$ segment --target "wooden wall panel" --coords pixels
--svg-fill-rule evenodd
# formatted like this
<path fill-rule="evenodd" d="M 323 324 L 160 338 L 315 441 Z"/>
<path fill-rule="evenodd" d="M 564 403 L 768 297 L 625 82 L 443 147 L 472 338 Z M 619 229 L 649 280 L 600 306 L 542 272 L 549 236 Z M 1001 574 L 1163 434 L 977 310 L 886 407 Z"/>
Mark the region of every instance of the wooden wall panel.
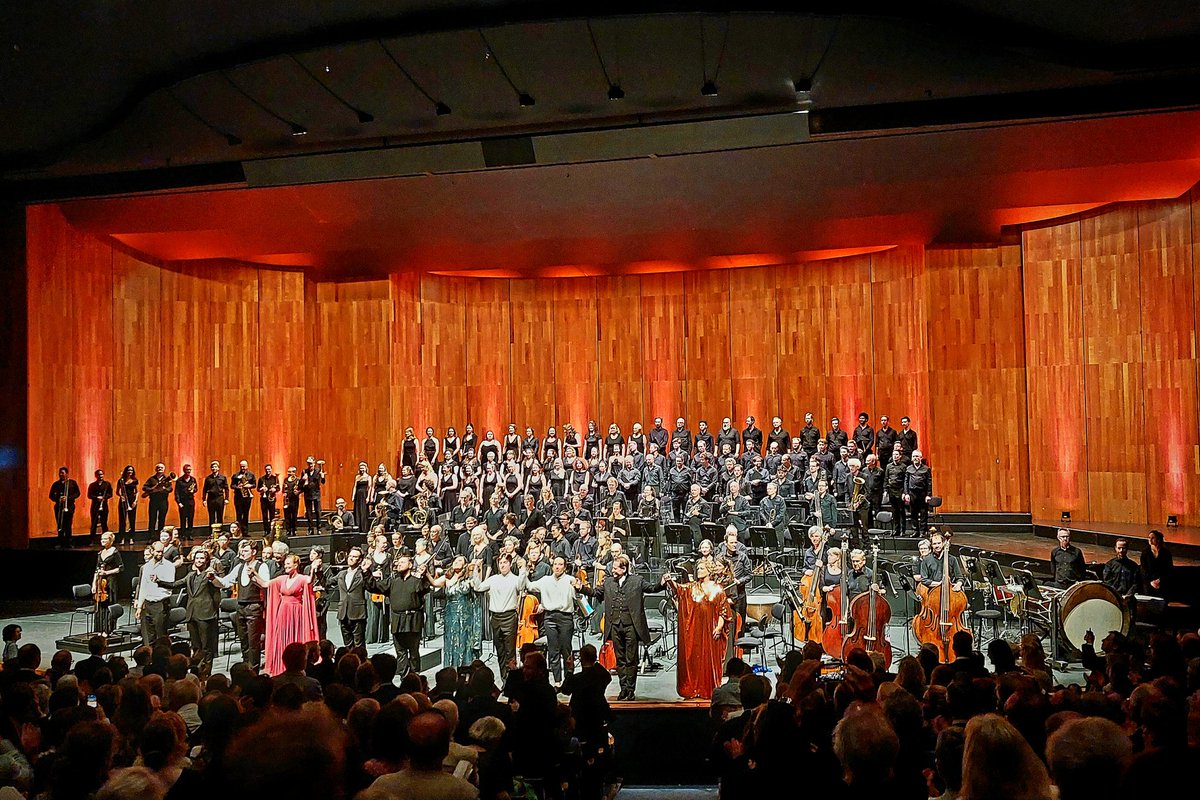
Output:
<path fill-rule="evenodd" d="M 502 438 L 509 422 L 514 422 L 511 407 L 511 380 L 510 349 L 512 334 L 509 298 L 509 285 L 507 281 L 480 281 L 465 283 L 464 301 L 468 311 L 466 322 L 467 388 L 468 418 L 473 419 L 481 441 L 490 428 L 498 439 Z"/>
<path fill-rule="evenodd" d="M 1071 510 L 1074 520 L 1088 520 L 1084 399 L 1082 284 L 1079 223 L 1075 222 L 1026 231 L 1023 235 L 1024 300 L 1025 307 L 1031 510 L 1035 518 L 1058 518 L 1060 511 Z"/>
<path fill-rule="evenodd" d="M 555 421 L 556 365 L 554 358 L 554 327 L 553 323 L 554 283 L 534 280 L 513 280 L 510 285 L 510 303 L 512 319 L 512 334 L 510 346 L 512 401 L 512 420 L 518 425 L 518 433 L 523 436 L 525 427 L 532 426 L 543 435 L 545 431 Z"/>
<path fill-rule="evenodd" d="M 468 418 L 467 400 L 466 313 L 463 284 L 461 279 L 424 276 L 421 282 L 420 318 L 420 389 L 425 393 L 428 422 L 437 429 L 439 437 L 444 437 L 448 427 L 454 427 L 461 438 Z"/>
<path fill-rule="evenodd" d="M 598 326 L 597 347 L 597 394 L 599 419 L 617 422 L 626 437 L 630 434 L 633 422 L 640 422 L 647 431 L 652 425 L 652 415 L 648 419 L 644 412 L 643 360 L 641 326 L 641 281 L 636 275 L 595 278 Z"/>
<path fill-rule="evenodd" d="M 828 403 L 826 392 L 826 331 L 821 280 L 827 265 L 797 265 L 775 269 L 778 318 L 778 382 L 780 397 L 780 413 L 785 425 L 793 435 L 803 427 L 805 413 L 814 413 L 814 422 L 823 432 L 827 429 Z"/>
<path fill-rule="evenodd" d="M 684 273 L 685 353 L 685 415 L 690 429 L 695 432 L 701 419 L 706 419 L 713 431 L 720 427 L 720 420 L 732 412 L 729 311 L 729 270 Z"/>
<path fill-rule="evenodd" d="M 1141 295 L 1139 282 L 1136 208 L 1128 206 L 1080 220 L 1085 385 L 1084 398 L 1086 419 L 1089 514 L 1092 519 L 1123 521 L 1144 520 L 1146 483 L 1141 352 Z"/>
<path fill-rule="evenodd" d="M 733 419 L 743 426 L 746 415 L 755 415 L 764 431 L 770 430 L 770 418 L 781 413 L 778 382 L 779 364 L 779 325 L 775 292 L 776 277 L 772 268 L 735 269 L 729 272 L 729 345 Z M 714 428 L 720 428 L 720 420 L 709 420 Z"/>
<path fill-rule="evenodd" d="M 825 279 L 822 289 L 823 319 L 825 342 L 825 361 L 827 414 L 816 422 L 822 431 L 828 431 L 831 417 L 838 416 L 843 430 L 852 431 L 859 410 L 872 408 L 872 386 L 871 277 L 871 256 L 862 256 L 833 263 L 815 265 L 814 269 L 823 270 Z"/>
<path fill-rule="evenodd" d="M 1178 514 L 1182 525 L 1200 524 L 1200 466 L 1196 457 L 1200 446 L 1200 432 L 1197 425 L 1196 318 L 1193 297 L 1194 274 L 1193 207 L 1188 196 L 1177 201 L 1139 205 L 1138 214 L 1139 275 L 1141 284 L 1141 349 L 1144 389 L 1144 433 L 1134 441 L 1142 444 L 1147 477 L 1145 520 L 1151 524 L 1164 524 L 1168 514 Z"/>
<path fill-rule="evenodd" d="M 996 247 L 933 248 L 925 253 L 928 285 L 930 417 L 939 435 L 930 448 L 935 468 L 935 487 L 947 510 L 1029 511 L 1025 386 L 1024 319 L 1021 294 L 1013 289 L 1020 284 L 1020 254 L 1018 246 Z M 877 384 L 884 372 L 877 372 Z"/>
<path fill-rule="evenodd" d="M 680 272 L 642 276 L 642 349 L 644 361 L 643 387 L 646 409 L 647 430 L 652 426 L 654 417 L 662 417 L 664 426 L 669 430 L 674 428 L 674 419 L 685 414 L 684 394 L 685 356 L 684 338 L 685 332 L 684 276 Z"/>
<path fill-rule="evenodd" d="M 554 387 L 555 423 L 560 435 L 563 424 L 572 423 L 583 436 L 588 420 L 598 418 L 598 339 L 599 313 L 595 280 L 590 278 L 554 281 L 553 326 L 553 357 L 556 381 Z"/>
<path fill-rule="evenodd" d="M 927 329 L 930 318 L 927 307 L 926 272 L 923 248 L 907 245 L 871 255 L 871 296 L 869 304 L 872 341 L 873 366 L 871 370 L 873 394 L 868 405 L 852 410 L 849 417 L 842 416 L 843 424 L 848 430 L 857 425 L 857 414 L 864 410 L 871 416 L 871 424 L 877 427 L 879 415 L 889 415 L 891 426 L 899 428 L 901 416 L 909 416 L 924 455 L 936 466 L 937 458 L 935 445 L 938 440 L 929 411 L 929 338 Z"/>
<path fill-rule="evenodd" d="M 421 301 L 421 275 L 410 271 L 389 275 L 389 289 L 391 302 L 389 376 L 393 420 L 399 420 L 402 427 L 398 433 L 402 435 L 404 427 L 412 425 L 418 439 L 424 439 L 424 429 L 433 424 L 431 388 L 434 382 L 428 380 L 422 362 L 422 333 L 423 311 Z"/>
<path fill-rule="evenodd" d="M 257 475 L 262 475 L 264 463 L 271 463 L 277 472 L 303 448 L 307 425 L 318 424 L 315 415 L 306 414 L 305 396 L 307 364 L 311 331 L 306 314 L 304 277 L 302 273 L 263 269 L 258 271 L 260 306 L 257 362 L 262 415 L 261 448 L 252 468 Z"/>

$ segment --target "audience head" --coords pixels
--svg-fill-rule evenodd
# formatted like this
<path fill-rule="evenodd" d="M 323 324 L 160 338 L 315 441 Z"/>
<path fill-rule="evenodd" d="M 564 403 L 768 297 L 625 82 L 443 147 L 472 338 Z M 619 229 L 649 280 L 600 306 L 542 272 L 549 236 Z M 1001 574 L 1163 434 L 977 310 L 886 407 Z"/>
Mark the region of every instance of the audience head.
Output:
<path fill-rule="evenodd" d="M 962 788 L 961 797 L 965 800 L 1051 800 L 1052 794 L 1047 770 L 1020 732 L 1002 717 L 993 713 L 972 718 L 966 725 L 962 767 Z"/>

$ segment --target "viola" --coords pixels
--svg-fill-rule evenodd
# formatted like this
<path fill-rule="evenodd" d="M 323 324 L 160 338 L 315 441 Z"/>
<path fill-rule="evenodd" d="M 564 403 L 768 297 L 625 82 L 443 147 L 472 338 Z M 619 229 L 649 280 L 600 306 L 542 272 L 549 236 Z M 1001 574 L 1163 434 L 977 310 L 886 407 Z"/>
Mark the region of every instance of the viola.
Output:
<path fill-rule="evenodd" d="M 943 575 L 940 582 L 928 588 L 923 597 L 921 612 L 913 618 L 912 626 L 916 639 L 923 644 L 932 644 L 938 649 L 940 663 L 947 663 L 952 659 L 951 641 L 957 632 L 968 630 L 962 619 L 968 604 L 965 592 L 955 589 L 950 578 L 950 563 L 949 538 L 947 533 L 942 558 Z"/>
<path fill-rule="evenodd" d="M 107 576 L 99 576 L 96 582 L 94 597 L 97 603 L 106 603 L 110 600 L 109 579 Z"/>
<path fill-rule="evenodd" d="M 847 650 L 857 646 L 869 653 L 878 652 L 882 654 L 886 665 L 890 666 L 892 659 L 892 647 L 886 636 L 887 624 L 891 616 L 890 606 L 885 598 L 872 588 L 852 599 L 849 612 L 854 621 L 854 632 L 848 639 L 845 646 Z M 873 581 L 878 581 L 878 560 L 879 548 L 877 544 L 872 546 L 873 559 L 872 564 Z"/>

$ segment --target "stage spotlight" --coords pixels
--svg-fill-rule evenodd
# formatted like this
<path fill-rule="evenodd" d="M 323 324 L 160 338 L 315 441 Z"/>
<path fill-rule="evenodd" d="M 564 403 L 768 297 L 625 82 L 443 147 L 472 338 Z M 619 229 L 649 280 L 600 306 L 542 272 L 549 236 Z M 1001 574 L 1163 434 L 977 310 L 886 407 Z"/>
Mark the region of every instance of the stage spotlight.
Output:
<path fill-rule="evenodd" d="M 1166 523 L 1167 527 L 1178 527 L 1178 519 L 1177 515 L 1172 514 L 1167 516 L 1167 521 Z"/>
<path fill-rule="evenodd" d="M 707 97 L 713 97 L 718 95 L 718 88 L 714 80 L 706 80 L 701 87 L 701 95 Z"/>
<path fill-rule="evenodd" d="M 1071 511 L 1062 511 L 1060 520 L 1063 525 L 1069 525 L 1071 521 Z"/>
<path fill-rule="evenodd" d="M 520 92 L 518 96 L 519 106 L 525 108 L 535 106 L 535 100 L 528 92 Z"/>
<path fill-rule="evenodd" d="M 437 102 L 435 105 L 435 112 L 437 116 L 443 116 L 451 114 L 451 109 L 445 102 Z"/>
<path fill-rule="evenodd" d="M 608 91 L 608 99 L 614 101 L 624 99 L 625 95 L 624 91 L 618 84 L 614 83 L 610 87 Z"/>
<path fill-rule="evenodd" d="M 301 136 L 306 135 L 309 133 L 308 129 L 299 123 L 291 122 L 289 124 L 292 136 Z"/>

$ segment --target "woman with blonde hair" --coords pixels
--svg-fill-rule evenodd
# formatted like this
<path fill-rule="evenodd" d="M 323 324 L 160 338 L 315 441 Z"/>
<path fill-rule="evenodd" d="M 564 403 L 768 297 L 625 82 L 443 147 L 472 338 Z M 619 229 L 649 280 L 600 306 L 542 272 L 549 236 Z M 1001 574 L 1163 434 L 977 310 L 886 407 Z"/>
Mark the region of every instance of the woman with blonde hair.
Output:
<path fill-rule="evenodd" d="M 1053 795 L 1047 769 L 1024 738 L 1008 721 L 996 714 L 988 714 L 971 718 L 966 727 L 962 766 L 961 800 L 1051 800 Z"/>

